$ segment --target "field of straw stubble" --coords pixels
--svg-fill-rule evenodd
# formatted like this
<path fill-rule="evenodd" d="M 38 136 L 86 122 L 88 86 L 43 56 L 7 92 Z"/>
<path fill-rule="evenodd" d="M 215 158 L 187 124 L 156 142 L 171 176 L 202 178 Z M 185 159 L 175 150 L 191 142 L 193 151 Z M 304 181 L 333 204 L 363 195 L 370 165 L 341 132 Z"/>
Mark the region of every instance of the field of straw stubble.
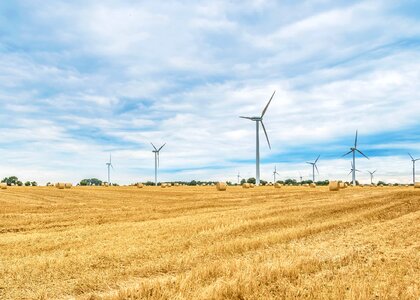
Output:
<path fill-rule="evenodd" d="M 350 188 L 337 192 L 329 192 L 327 188 L 284 187 L 280 189 L 265 187 L 246 190 L 230 187 L 226 192 L 217 192 L 214 187 L 176 187 L 165 189 L 150 187 L 139 189 L 132 187 L 78 187 L 67 190 L 43 187 L 25 188 L 15 187 L 0 191 L 0 299 L 246 299 L 420 299 L 420 190 L 406 187 Z"/>

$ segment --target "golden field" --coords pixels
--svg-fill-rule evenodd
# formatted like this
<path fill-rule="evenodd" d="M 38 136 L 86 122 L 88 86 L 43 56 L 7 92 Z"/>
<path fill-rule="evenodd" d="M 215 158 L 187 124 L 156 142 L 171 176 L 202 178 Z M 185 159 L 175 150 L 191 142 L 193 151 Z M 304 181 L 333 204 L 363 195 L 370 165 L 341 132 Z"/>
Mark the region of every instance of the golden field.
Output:
<path fill-rule="evenodd" d="M 50 187 L 14 187 L 0 191 L 0 299 L 289 299 L 420 299 L 420 190 L 412 187 L 352 188 L 330 193 L 326 187 L 309 188 L 297 187 L 243 189 L 239 187 L 230 187 L 224 192 L 217 192 L 214 187 L 175 187 L 163 189 L 154 187 L 76 187 L 69 190 L 60 190 Z"/>

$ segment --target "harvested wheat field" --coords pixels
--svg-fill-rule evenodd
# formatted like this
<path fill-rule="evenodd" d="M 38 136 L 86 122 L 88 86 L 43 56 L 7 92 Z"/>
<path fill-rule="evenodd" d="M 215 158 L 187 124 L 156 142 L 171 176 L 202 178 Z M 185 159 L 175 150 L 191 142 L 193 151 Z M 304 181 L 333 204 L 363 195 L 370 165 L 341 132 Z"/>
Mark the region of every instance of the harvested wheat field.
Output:
<path fill-rule="evenodd" d="M 169 189 L 126 187 L 77 187 L 67 190 L 37 187 L 29 188 L 14 187 L 0 191 L 0 299 L 267 299 L 420 299 L 420 191 L 411 187 L 351 188 L 330 193 L 327 187 L 312 189 L 301 187 L 262 187 L 251 189 L 228 187 L 227 191 L 217 191 L 215 187 L 174 187 Z"/>

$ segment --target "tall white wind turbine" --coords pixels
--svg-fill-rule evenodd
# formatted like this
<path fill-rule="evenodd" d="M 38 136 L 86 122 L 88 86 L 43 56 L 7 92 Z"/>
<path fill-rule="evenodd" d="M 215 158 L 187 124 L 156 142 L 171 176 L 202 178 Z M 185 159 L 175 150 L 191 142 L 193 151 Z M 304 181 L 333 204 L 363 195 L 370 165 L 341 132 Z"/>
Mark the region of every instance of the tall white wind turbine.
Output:
<path fill-rule="evenodd" d="M 351 153 L 352 153 L 352 178 L 353 186 L 357 185 L 356 184 L 356 163 L 355 158 L 356 152 L 358 152 L 366 158 L 369 159 L 367 156 L 358 149 L 357 148 L 358 131 L 356 129 L 356 133 L 354 147 L 351 147 L 349 152 L 348 152 L 341 157 L 343 157 Z"/>
<path fill-rule="evenodd" d="M 240 118 L 248 119 L 256 122 L 256 185 L 260 185 L 260 159 L 259 138 L 259 125 L 261 122 L 261 125 L 265 134 L 268 144 L 268 145 L 271 150 L 271 147 L 268 136 L 265 127 L 263 123 L 263 118 L 274 96 L 276 91 L 274 91 L 270 99 L 262 112 L 261 116 L 259 117 L 248 117 L 240 116 Z"/>
<path fill-rule="evenodd" d="M 107 167 L 108 175 L 108 184 L 111 185 L 110 178 L 110 168 L 114 169 L 113 165 L 112 164 L 112 158 L 111 153 L 109 157 L 109 162 L 106 163 Z"/>
<path fill-rule="evenodd" d="M 316 168 L 318 175 L 319 173 L 319 171 L 316 164 L 320 157 L 320 154 L 314 162 L 305 162 L 308 164 L 312 165 L 312 177 L 314 183 L 315 181 L 315 170 Z"/>
<path fill-rule="evenodd" d="M 155 186 L 157 186 L 157 172 L 159 165 L 159 158 L 160 152 L 162 149 L 166 144 L 165 142 L 159 149 L 157 149 L 152 142 L 151 144 L 154 149 L 152 152 L 154 153 L 155 157 Z"/>
<path fill-rule="evenodd" d="M 412 161 L 413 165 L 413 183 L 414 185 L 416 181 L 415 176 L 415 165 L 416 161 L 420 160 L 420 158 L 416 159 L 413 158 L 409 152 L 408 154 L 410 157 Z"/>
<path fill-rule="evenodd" d="M 240 178 L 242 178 L 240 175 L 239 171 L 237 175 L 238 185 L 240 184 Z"/>

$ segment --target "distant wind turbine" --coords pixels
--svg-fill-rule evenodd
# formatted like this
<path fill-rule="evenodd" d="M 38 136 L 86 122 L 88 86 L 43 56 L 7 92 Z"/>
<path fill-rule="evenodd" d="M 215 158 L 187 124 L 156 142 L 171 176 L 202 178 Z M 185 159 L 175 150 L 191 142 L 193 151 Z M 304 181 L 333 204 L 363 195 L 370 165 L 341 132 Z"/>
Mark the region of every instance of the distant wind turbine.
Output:
<path fill-rule="evenodd" d="M 356 163 L 355 159 L 356 151 L 358 152 L 366 158 L 369 159 L 367 156 L 358 149 L 357 148 L 358 131 L 356 129 L 356 133 L 354 147 L 351 147 L 349 152 L 348 152 L 341 157 L 343 157 L 351 153 L 352 153 L 353 158 L 352 167 L 353 172 L 352 177 L 353 186 L 357 185 L 356 184 L 356 171 L 355 166 L 356 168 Z"/>
<path fill-rule="evenodd" d="M 413 158 L 409 152 L 408 154 L 410 157 L 412 161 L 413 165 L 413 183 L 414 185 L 416 181 L 415 176 L 415 165 L 416 161 L 420 160 L 420 158 L 416 159 Z"/>
<path fill-rule="evenodd" d="M 312 165 L 312 174 L 313 182 L 315 182 L 315 170 L 316 168 L 318 175 L 319 173 L 319 171 L 316 164 L 320 157 L 320 154 L 314 162 L 305 162 L 308 164 Z"/>
<path fill-rule="evenodd" d="M 370 174 L 371 180 L 371 184 L 373 184 L 373 174 L 378 170 L 376 170 L 372 172 L 370 171 L 366 171 Z"/>
<path fill-rule="evenodd" d="M 273 172 L 273 175 L 274 179 L 273 183 L 276 183 L 276 175 L 281 175 L 277 172 L 276 167 L 276 165 Z"/>
<path fill-rule="evenodd" d="M 299 171 L 300 182 L 304 181 L 303 180 L 303 178 L 300 172 Z"/>
<path fill-rule="evenodd" d="M 239 171 L 237 176 L 238 180 L 238 184 L 240 184 L 240 178 L 242 178 L 240 175 Z"/>
<path fill-rule="evenodd" d="M 261 116 L 259 117 L 248 117 L 240 116 L 240 118 L 248 119 L 256 122 L 256 185 L 260 185 L 260 159 L 259 140 L 259 124 L 261 123 L 264 132 L 268 143 L 269 148 L 271 149 L 271 147 L 267 132 L 263 123 L 263 118 L 274 96 L 276 91 L 274 91 L 270 99 L 262 112 Z"/>
<path fill-rule="evenodd" d="M 150 144 L 153 146 L 154 150 L 152 151 L 155 155 L 155 186 L 157 186 L 157 172 L 159 165 L 159 156 L 161 149 L 167 144 L 165 143 L 158 149 L 155 147 L 153 143 Z"/>
<path fill-rule="evenodd" d="M 354 168 L 353 162 L 351 162 L 351 169 L 349 173 L 347 174 L 349 175 L 355 172 L 362 172 L 359 170 Z"/>
<path fill-rule="evenodd" d="M 109 186 L 111 184 L 110 177 L 110 168 L 112 167 L 113 170 L 114 168 L 112 164 L 112 160 L 111 153 L 109 157 L 109 162 L 106 163 L 107 167 L 108 175 L 108 182 Z"/>

